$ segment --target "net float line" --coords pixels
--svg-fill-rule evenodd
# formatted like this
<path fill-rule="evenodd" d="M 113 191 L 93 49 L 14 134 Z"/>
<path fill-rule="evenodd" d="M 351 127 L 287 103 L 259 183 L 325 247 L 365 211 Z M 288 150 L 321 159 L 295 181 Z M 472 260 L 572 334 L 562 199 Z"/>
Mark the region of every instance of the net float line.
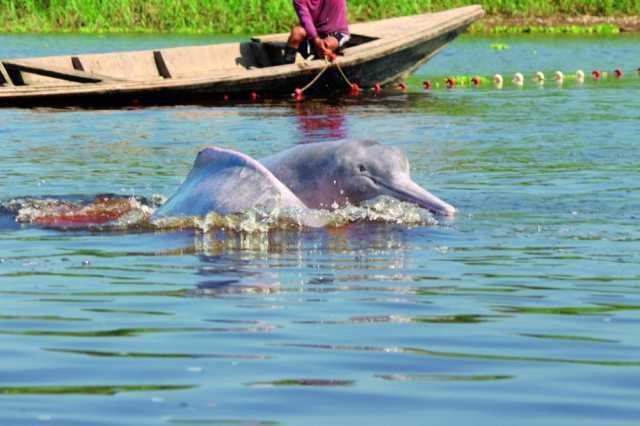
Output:
<path fill-rule="evenodd" d="M 445 88 L 450 90 L 467 87 L 472 88 L 491 87 L 499 89 L 504 88 L 506 80 L 515 87 L 523 87 L 527 85 L 543 86 L 548 81 L 543 71 L 536 71 L 528 79 L 522 72 L 516 72 L 510 80 L 506 79 L 502 74 L 497 73 L 492 76 L 464 75 L 441 77 L 430 80 L 424 80 L 421 85 L 425 92 L 436 89 Z M 383 87 L 380 83 L 376 83 L 370 87 L 362 87 L 348 78 L 335 58 L 325 58 L 325 63 L 323 67 L 308 84 L 301 88 L 296 88 L 291 96 L 296 100 L 302 100 L 304 92 L 313 86 L 329 68 L 335 67 L 350 90 L 352 97 L 367 91 L 372 91 L 375 95 L 383 92 Z M 615 68 L 611 73 L 595 68 L 587 79 L 585 72 L 580 69 L 572 74 L 566 74 L 559 70 L 555 71 L 551 80 L 558 86 L 571 82 L 582 85 L 588 78 L 595 82 L 606 80 L 620 80 L 625 78 L 625 72 L 623 68 Z M 408 84 L 404 81 L 395 84 L 395 88 L 404 92 L 408 90 Z M 261 97 L 255 92 L 251 92 L 249 98 L 255 102 Z M 227 103 L 230 99 L 230 95 L 224 95 L 223 100 Z M 640 78 L 640 66 L 635 71 L 636 76 Z"/>
<path fill-rule="evenodd" d="M 471 75 L 462 75 L 442 77 L 437 77 L 422 81 L 422 86 L 425 91 L 443 88 L 449 89 L 470 87 L 471 88 L 491 87 L 496 88 L 501 88 L 508 84 L 517 87 L 531 86 L 538 87 L 553 83 L 557 85 L 562 85 L 565 83 L 571 83 L 582 84 L 589 80 L 595 82 L 606 80 L 620 80 L 625 78 L 625 71 L 621 68 L 616 68 L 611 72 L 603 71 L 599 69 L 595 69 L 591 72 L 589 78 L 584 71 L 580 69 L 573 73 L 566 74 L 559 70 L 555 71 L 549 78 L 543 71 L 537 71 L 528 76 L 520 72 L 516 72 L 510 77 L 506 77 L 498 73 L 491 76 Z M 640 78 L 640 67 L 636 71 L 636 75 Z"/>

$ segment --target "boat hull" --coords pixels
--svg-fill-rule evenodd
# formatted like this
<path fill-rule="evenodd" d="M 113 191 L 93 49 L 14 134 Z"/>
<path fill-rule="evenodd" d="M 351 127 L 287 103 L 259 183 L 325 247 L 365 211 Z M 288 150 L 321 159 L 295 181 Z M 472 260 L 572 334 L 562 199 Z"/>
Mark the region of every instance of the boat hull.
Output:
<path fill-rule="evenodd" d="M 0 107 L 91 107 L 95 108 L 156 105 L 211 104 L 228 101 L 248 101 L 256 99 L 290 97 L 296 88 L 306 87 L 319 73 L 323 73 L 304 94 L 312 96 L 325 96 L 350 90 L 349 83 L 354 83 L 366 90 L 376 85 L 389 86 L 400 81 L 428 60 L 484 14 L 480 7 L 467 7 L 443 13 L 401 18 L 356 25 L 352 28 L 371 37 L 362 36 L 365 41 L 344 50 L 334 63 L 314 60 L 304 64 L 277 65 L 269 63 L 273 58 L 264 55 L 284 40 L 286 35 L 267 36 L 245 43 L 165 50 L 166 57 L 170 60 L 175 57 L 188 58 L 166 64 L 160 51 L 153 51 L 156 68 L 150 71 L 133 69 L 141 76 L 131 82 L 103 64 L 119 60 L 137 63 L 148 60 L 149 52 L 116 53 L 70 58 L 68 68 L 48 67 L 49 63 L 67 63 L 65 58 L 59 57 L 1 61 L 5 84 L 0 87 Z M 190 57 L 188 49 L 201 49 L 202 54 L 218 55 L 215 60 L 220 62 L 224 52 L 233 52 L 228 56 L 236 62 L 230 65 L 222 63 L 221 70 L 211 69 L 173 77 L 170 72 L 184 63 L 188 70 Z M 438 17 L 434 25 L 419 25 L 432 16 Z M 83 70 L 82 61 L 90 65 L 95 64 L 90 72 Z M 190 56 L 196 57 L 200 54 L 194 50 Z M 150 75 L 146 80 L 144 71 Z"/>

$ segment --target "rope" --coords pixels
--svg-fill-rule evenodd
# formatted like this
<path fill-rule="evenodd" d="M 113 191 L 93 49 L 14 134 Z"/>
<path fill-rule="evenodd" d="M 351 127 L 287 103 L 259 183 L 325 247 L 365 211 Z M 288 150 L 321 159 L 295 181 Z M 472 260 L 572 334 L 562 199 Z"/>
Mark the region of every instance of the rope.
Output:
<path fill-rule="evenodd" d="M 326 70 L 330 67 L 331 63 L 325 60 L 327 62 L 326 63 L 322 70 L 306 85 L 302 88 L 300 89 L 300 93 L 304 93 L 304 91 L 305 91 L 315 84 L 318 79 L 323 75 Z"/>
<path fill-rule="evenodd" d="M 353 85 L 352 83 L 347 77 L 340 66 L 338 62 L 334 62 L 334 63 L 336 66 L 341 75 L 349 87 L 353 87 Z"/>
<path fill-rule="evenodd" d="M 325 65 L 321 71 L 306 85 L 298 91 L 295 92 L 302 94 L 303 93 L 315 84 L 318 80 L 325 72 L 328 69 L 333 65 L 335 65 L 339 72 L 342 77 L 349 87 L 353 89 L 353 85 L 343 71 L 338 62 L 330 62 L 325 57 Z"/>

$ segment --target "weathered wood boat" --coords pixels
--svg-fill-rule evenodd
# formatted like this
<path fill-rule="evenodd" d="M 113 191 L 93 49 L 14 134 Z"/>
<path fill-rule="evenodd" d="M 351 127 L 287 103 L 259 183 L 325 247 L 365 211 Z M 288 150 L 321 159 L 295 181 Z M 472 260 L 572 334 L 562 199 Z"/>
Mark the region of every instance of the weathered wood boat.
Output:
<path fill-rule="evenodd" d="M 227 97 L 231 99 L 250 99 L 250 96 L 277 97 L 289 96 L 297 88 L 305 86 L 327 66 L 324 60 L 313 60 L 303 64 L 282 64 L 283 49 L 288 34 L 276 34 L 254 38 L 246 42 L 170 48 L 157 50 L 0 60 L 0 107 L 67 106 L 93 107 L 139 105 L 169 105 L 216 102 Z M 349 89 L 339 71 L 343 71 L 347 78 L 363 88 L 369 88 L 377 84 L 384 86 L 399 81 L 423 64 L 471 24 L 485 14 L 480 6 L 469 6 L 436 13 L 395 18 L 351 25 L 352 38 L 335 61 L 312 87 L 309 92 L 324 93 L 328 91 Z"/>

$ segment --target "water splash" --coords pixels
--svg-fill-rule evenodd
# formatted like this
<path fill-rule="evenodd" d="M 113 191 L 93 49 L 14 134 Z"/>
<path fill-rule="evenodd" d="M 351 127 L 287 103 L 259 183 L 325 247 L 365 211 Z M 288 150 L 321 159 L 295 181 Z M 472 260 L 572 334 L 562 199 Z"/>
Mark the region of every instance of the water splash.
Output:
<path fill-rule="evenodd" d="M 31 197 L 17 198 L 0 203 L 0 212 L 14 216 L 16 222 L 60 229 L 77 229 L 117 231 L 132 230 L 174 230 L 191 229 L 205 233 L 209 233 L 222 230 L 233 233 L 250 234 L 265 234 L 271 231 L 282 230 L 301 230 L 311 227 L 339 228 L 356 223 L 371 223 L 405 225 L 410 227 L 417 226 L 431 226 L 439 223 L 429 212 L 414 205 L 383 196 L 366 202 L 359 206 L 349 205 L 331 210 L 293 209 L 254 207 L 239 213 L 228 214 L 210 213 L 203 217 L 176 217 L 151 220 L 154 210 L 165 201 L 160 195 L 149 198 L 140 197 L 102 196 L 73 198 L 53 197 L 37 198 Z"/>
<path fill-rule="evenodd" d="M 142 197 L 123 197 L 108 195 L 100 195 L 92 198 L 74 197 L 46 197 L 42 198 L 28 197 L 12 199 L 0 204 L 0 213 L 14 215 L 16 223 L 33 224 L 48 227 L 64 229 L 126 229 L 133 228 L 148 221 L 161 199 L 155 197 L 150 200 Z"/>

